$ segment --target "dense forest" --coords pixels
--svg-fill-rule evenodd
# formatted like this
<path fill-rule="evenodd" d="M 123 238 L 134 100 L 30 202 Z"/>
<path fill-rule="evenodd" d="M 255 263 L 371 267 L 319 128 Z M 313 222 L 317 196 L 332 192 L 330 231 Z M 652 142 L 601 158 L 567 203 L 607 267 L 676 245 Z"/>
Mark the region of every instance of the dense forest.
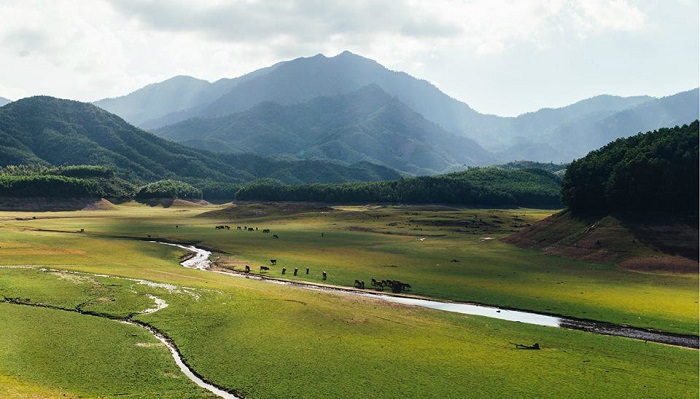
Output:
<path fill-rule="evenodd" d="M 48 167 L 41 165 L 11 165 L 0 168 L 0 196 L 21 198 L 28 197 L 77 198 L 93 198 L 128 199 L 134 196 L 136 186 L 114 175 L 114 171 L 109 168 L 101 166 L 82 166 Z"/>
<path fill-rule="evenodd" d="M 698 211 L 698 139 L 699 125 L 697 120 L 691 124 L 678 127 L 661 129 L 617 140 L 575 161 L 567 168 L 562 185 L 562 200 L 574 213 L 583 214 L 619 212 L 621 211 L 671 213 Z"/>
<path fill-rule="evenodd" d="M 162 198 L 243 200 L 302 201 L 337 203 L 439 203 L 499 206 L 560 207 L 559 195 L 560 179 L 552 173 L 539 169 L 506 170 L 498 168 L 474 168 L 461 172 L 428 177 L 403 178 L 398 180 L 364 183 L 289 185 L 275 179 L 265 178 L 242 186 L 206 180 L 195 186 L 183 181 L 167 179 L 141 185 L 134 184 L 120 178 L 109 167 L 82 165 L 78 166 L 48 167 L 41 165 L 24 165 L 0 167 L 0 196 L 16 197 L 95 198 L 105 198 L 121 200 Z"/>
<path fill-rule="evenodd" d="M 466 171 L 436 176 L 408 178 L 392 181 L 330 185 L 319 184 L 292 186 L 270 179 L 263 179 L 244 186 L 236 193 L 236 200 L 304 201 L 366 203 L 370 202 L 393 203 L 439 203 L 499 206 L 554 207 L 560 206 L 560 179 L 552 173 L 538 169 L 505 170 L 498 168 L 472 168 Z"/>

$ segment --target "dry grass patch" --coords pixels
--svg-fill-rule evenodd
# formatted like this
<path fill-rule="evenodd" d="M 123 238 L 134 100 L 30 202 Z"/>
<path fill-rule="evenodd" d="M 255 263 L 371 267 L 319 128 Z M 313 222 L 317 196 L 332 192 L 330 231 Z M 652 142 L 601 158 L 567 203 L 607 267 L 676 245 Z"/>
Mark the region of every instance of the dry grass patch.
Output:
<path fill-rule="evenodd" d="M 659 256 L 657 257 L 628 259 L 620 263 L 619 267 L 629 270 L 651 272 L 657 272 L 697 274 L 699 271 L 699 266 L 697 260 L 690 259 L 679 256 Z"/>

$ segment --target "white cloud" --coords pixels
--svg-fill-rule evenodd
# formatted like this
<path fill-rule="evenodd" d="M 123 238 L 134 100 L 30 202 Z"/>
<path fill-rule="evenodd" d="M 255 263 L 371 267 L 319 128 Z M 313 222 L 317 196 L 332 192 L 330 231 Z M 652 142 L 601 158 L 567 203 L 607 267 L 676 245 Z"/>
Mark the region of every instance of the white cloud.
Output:
<path fill-rule="evenodd" d="M 595 33 L 599 33 L 607 30 L 618 31 L 632 31 L 640 29 L 644 26 L 647 19 L 647 16 L 637 8 L 631 5 L 625 0 L 587 0 L 572 4 L 572 15 L 580 34 Z"/>
<path fill-rule="evenodd" d="M 656 0 L 482 0 L 345 0 L 90 0 L 3 0 L 0 4 L 0 58 L 3 74 L 0 78 L 0 96 L 18 98 L 17 93 L 53 95 L 84 100 L 120 95 L 157 81 L 181 74 L 212 80 L 224 77 L 234 77 L 283 60 L 320 53 L 331 55 L 348 50 L 376 60 L 385 65 L 434 82 L 442 89 L 469 103 L 475 94 L 468 88 L 475 78 L 463 75 L 468 63 L 484 66 L 489 75 L 515 73 L 511 65 L 534 65 L 535 57 L 552 57 L 536 61 L 554 63 L 557 52 L 574 58 L 578 55 L 562 50 L 573 46 L 590 56 L 602 47 L 628 46 L 648 47 L 652 34 L 657 48 L 684 48 L 686 53 L 697 53 L 697 37 L 682 42 L 666 33 L 680 25 L 697 33 L 697 21 L 685 16 L 697 14 L 697 2 L 658 5 Z M 623 61 L 600 58 L 599 63 L 615 61 L 618 69 L 624 69 Z M 654 59 L 635 63 L 651 69 Z M 571 58 L 563 61 L 575 66 L 582 61 Z M 493 88 L 503 84 L 503 79 L 493 78 Z M 535 80 L 548 78 L 534 75 L 527 78 Z M 677 73 L 656 73 L 661 77 Z M 629 41 L 622 44 L 620 34 Z M 692 69 L 693 62 L 683 63 Z"/>

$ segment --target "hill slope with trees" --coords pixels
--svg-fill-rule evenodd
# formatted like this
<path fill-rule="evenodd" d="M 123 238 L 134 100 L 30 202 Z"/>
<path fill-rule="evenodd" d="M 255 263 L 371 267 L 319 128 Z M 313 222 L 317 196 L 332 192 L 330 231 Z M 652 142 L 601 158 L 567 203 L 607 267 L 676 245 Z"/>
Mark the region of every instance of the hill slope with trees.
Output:
<path fill-rule="evenodd" d="M 620 262 L 621 267 L 648 272 L 697 273 L 699 249 L 698 212 L 698 181 L 699 177 L 698 152 L 699 125 L 696 121 L 688 125 L 661 129 L 614 141 L 569 165 L 563 178 L 562 200 L 570 208 L 506 238 L 506 241 L 524 247 L 539 248 L 548 253 L 582 260 Z"/>
<path fill-rule="evenodd" d="M 663 129 L 617 140 L 571 163 L 567 169 L 562 186 L 562 197 L 565 204 L 575 213 L 583 214 L 621 212 L 652 212 L 659 213 L 698 212 L 698 120 L 688 125 Z"/>
<path fill-rule="evenodd" d="M 409 178 L 393 181 L 331 185 L 313 185 L 291 186 L 268 180 L 257 181 L 242 187 L 236 194 L 236 199 L 241 200 L 293 201 L 337 203 L 436 203 L 488 206 L 561 207 L 559 194 L 560 188 L 560 179 L 553 174 L 540 169 L 505 170 L 498 168 L 472 168 L 466 171 L 442 175 Z"/>
<path fill-rule="evenodd" d="M 155 132 L 159 135 L 192 147 L 223 152 L 250 152 L 265 155 L 286 155 L 309 159 L 328 159 L 351 163 L 363 161 L 380 164 L 412 174 L 436 174 L 462 169 L 463 165 L 474 166 L 492 164 L 497 160 L 472 140 L 451 134 L 413 111 L 397 99 L 390 96 L 377 85 L 370 85 L 349 94 L 330 97 L 320 97 L 298 104 L 284 106 L 270 102 L 261 103 L 250 110 L 218 118 L 196 118 L 162 128 Z"/>
<path fill-rule="evenodd" d="M 336 162 L 312 162 L 270 158 L 254 155 L 225 156 L 191 148 L 169 141 L 130 125 L 120 118 L 93 105 L 73 101 L 41 96 L 19 100 L 0 108 L 0 166 L 15 165 L 39 165 L 47 167 L 69 165 L 98 165 L 110 168 L 117 177 L 138 184 L 167 179 L 181 180 L 192 184 L 207 185 L 222 183 L 239 184 L 265 177 L 273 177 L 291 184 L 310 183 L 332 183 L 394 179 L 400 176 L 396 171 L 364 162 L 353 165 Z"/>

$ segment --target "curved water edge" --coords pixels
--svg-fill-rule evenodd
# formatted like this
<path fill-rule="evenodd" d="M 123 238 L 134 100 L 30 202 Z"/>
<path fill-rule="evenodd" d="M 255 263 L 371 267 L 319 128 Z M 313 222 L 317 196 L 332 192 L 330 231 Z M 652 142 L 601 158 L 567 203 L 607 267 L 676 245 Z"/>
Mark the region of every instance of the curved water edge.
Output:
<path fill-rule="evenodd" d="M 695 349 L 700 349 L 700 336 L 687 335 L 656 331 L 603 322 L 565 317 L 468 303 L 447 302 L 411 297 L 375 293 L 346 288 L 302 282 L 297 282 L 233 272 L 212 271 L 221 274 L 238 277 L 253 278 L 273 283 L 298 286 L 307 289 L 312 289 L 372 298 L 394 303 L 421 307 L 464 314 L 480 316 L 503 320 L 543 326 L 577 330 L 599 334 L 617 336 Z M 196 253 L 193 257 L 181 263 L 185 267 L 210 271 L 211 263 L 209 259 L 211 252 L 192 245 L 188 246 L 178 244 L 158 242 L 162 244 L 175 246 Z"/>
<path fill-rule="evenodd" d="M 130 320 L 125 320 L 124 323 L 136 326 L 144 329 L 148 331 L 156 338 L 167 347 L 180 370 L 192 381 L 197 385 L 215 394 L 220 397 L 227 399 L 242 399 L 242 398 L 208 383 L 203 380 L 190 369 L 184 362 L 178 350 L 172 342 L 159 332 L 148 325 Z"/>
<path fill-rule="evenodd" d="M 77 309 L 69 309 L 43 304 L 36 304 L 21 302 L 10 302 L 18 305 L 31 306 L 71 312 L 76 312 L 85 315 L 104 318 L 139 327 L 146 330 L 167 347 L 176 364 L 183 374 L 197 385 L 211 392 L 220 397 L 227 399 L 242 399 L 242 398 L 206 382 L 201 378 L 191 369 L 186 365 L 179 351 L 173 342 L 155 328 L 143 322 L 136 321 L 130 318 L 125 319 L 112 317 L 105 315 L 84 311 Z M 38 269 L 50 271 L 57 271 L 129 280 L 150 286 L 189 294 L 193 294 L 187 290 L 182 291 L 173 285 L 153 282 L 146 280 L 117 277 L 100 274 L 94 274 L 81 272 L 65 271 L 57 269 L 33 266 L 15 265 L 17 266 L 0 266 L 0 268 L 27 269 Z M 151 314 L 166 308 L 170 305 L 166 301 L 151 294 L 146 294 L 150 299 L 154 301 L 154 307 L 143 310 L 138 314 Z"/>

